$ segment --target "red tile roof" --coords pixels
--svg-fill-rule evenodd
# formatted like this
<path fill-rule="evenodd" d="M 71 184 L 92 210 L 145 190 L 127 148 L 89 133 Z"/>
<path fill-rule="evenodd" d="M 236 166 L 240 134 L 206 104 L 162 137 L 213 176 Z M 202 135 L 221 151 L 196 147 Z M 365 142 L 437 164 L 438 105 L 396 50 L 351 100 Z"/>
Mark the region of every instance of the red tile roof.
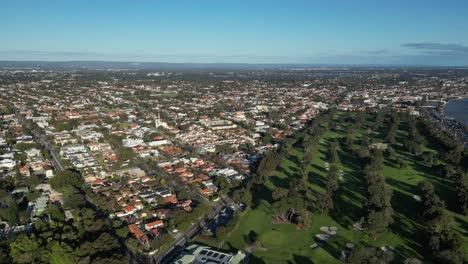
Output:
<path fill-rule="evenodd" d="M 177 203 L 177 198 L 176 194 L 174 194 L 168 197 L 165 197 L 164 200 L 166 203 L 173 203 L 173 204 Z"/>

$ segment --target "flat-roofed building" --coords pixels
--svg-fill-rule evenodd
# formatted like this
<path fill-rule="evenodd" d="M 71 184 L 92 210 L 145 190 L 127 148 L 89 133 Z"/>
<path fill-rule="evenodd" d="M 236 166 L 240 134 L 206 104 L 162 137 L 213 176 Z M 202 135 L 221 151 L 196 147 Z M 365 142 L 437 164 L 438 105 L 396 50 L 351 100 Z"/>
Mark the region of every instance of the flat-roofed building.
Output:
<path fill-rule="evenodd" d="M 246 254 L 240 251 L 236 254 L 226 253 L 214 250 L 209 247 L 196 244 L 192 244 L 187 246 L 174 261 L 173 263 L 180 264 L 207 264 L 211 263 L 224 264 L 236 264 L 245 263 L 246 259 Z"/>

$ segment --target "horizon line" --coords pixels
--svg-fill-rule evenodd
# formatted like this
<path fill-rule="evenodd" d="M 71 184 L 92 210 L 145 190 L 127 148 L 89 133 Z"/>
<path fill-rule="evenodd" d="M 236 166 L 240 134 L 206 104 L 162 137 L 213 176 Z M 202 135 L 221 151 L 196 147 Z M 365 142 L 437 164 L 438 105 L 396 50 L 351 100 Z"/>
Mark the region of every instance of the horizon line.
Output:
<path fill-rule="evenodd" d="M 0 59 L 0 63 L 122 63 L 135 64 L 132 66 L 138 66 L 138 64 L 153 64 L 157 63 L 162 64 L 185 65 L 231 65 L 270 66 L 337 66 L 356 67 L 360 66 L 389 67 L 413 67 L 436 68 L 463 68 L 468 67 L 468 65 L 447 65 L 408 63 L 383 64 L 369 63 L 296 63 L 292 62 L 288 63 L 276 63 L 272 62 L 268 63 L 242 62 L 177 62 L 155 61 L 110 60 L 4 60 Z"/>

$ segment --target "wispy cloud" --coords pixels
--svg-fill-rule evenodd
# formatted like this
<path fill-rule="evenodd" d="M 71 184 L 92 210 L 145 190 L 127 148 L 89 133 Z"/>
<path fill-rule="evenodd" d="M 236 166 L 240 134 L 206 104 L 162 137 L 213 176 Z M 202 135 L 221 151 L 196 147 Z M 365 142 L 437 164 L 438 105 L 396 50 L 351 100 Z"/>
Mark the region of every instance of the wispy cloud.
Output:
<path fill-rule="evenodd" d="M 421 42 L 419 43 L 406 43 L 401 45 L 402 47 L 420 51 L 426 53 L 434 55 L 441 54 L 439 55 L 462 54 L 468 54 L 468 46 L 456 43 L 448 43 L 426 42 Z"/>
<path fill-rule="evenodd" d="M 69 51 L 52 51 L 32 50 L 0 50 L 0 55 L 19 56 L 44 56 L 42 57 L 51 56 L 68 56 L 72 57 L 89 56 L 96 55 L 96 53 L 89 52 Z"/>
<path fill-rule="evenodd" d="M 380 49 L 376 50 L 366 50 L 359 52 L 363 54 L 380 55 L 387 55 L 391 53 L 389 50 L 385 49 Z"/>

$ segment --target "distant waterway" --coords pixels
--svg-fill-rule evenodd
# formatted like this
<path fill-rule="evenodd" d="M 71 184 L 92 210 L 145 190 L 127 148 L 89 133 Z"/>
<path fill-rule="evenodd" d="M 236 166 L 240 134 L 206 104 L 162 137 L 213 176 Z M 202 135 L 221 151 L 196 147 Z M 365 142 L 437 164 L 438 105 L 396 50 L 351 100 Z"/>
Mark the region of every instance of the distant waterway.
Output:
<path fill-rule="evenodd" d="M 458 121 L 467 127 L 468 123 L 468 97 L 463 99 L 450 101 L 445 107 L 444 114 Z"/>

